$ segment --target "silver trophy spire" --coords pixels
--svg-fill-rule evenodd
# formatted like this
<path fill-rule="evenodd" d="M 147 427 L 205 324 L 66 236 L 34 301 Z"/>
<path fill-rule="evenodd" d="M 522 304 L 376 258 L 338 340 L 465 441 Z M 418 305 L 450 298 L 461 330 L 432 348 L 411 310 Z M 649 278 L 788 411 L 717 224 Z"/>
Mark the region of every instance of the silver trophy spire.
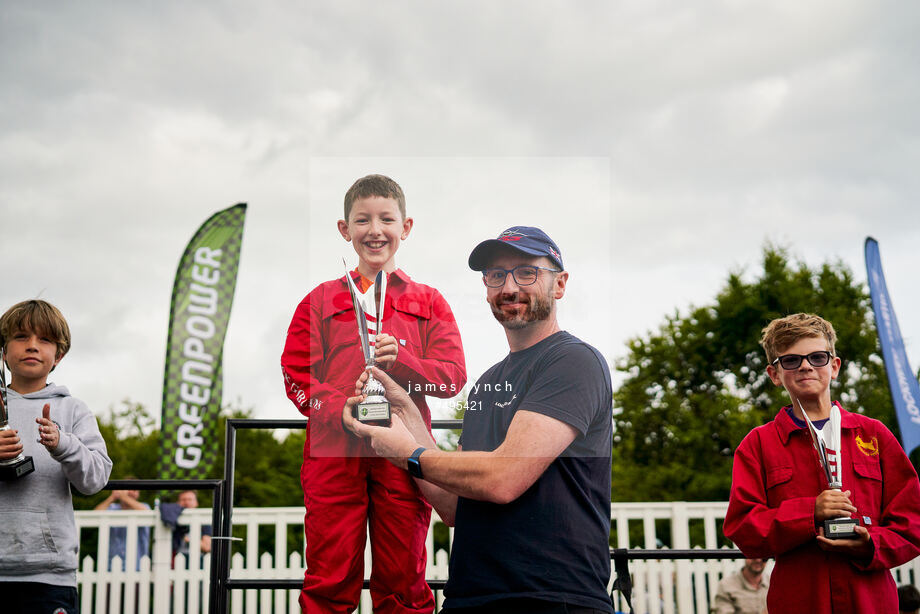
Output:
<path fill-rule="evenodd" d="M 804 417 L 814 445 L 818 453 L 818 459 L 828 483 L 828 488 L 835 490 L 842 490 L 842 461 L 841 420 L 840 411 L 836 404 L 832 404 L 829 418 L 822 429 L 817 429 L 810 419 L 801 402 L 795 399 Z M 856 536 L 855 528 L 859 523 L 858 519 L 846 517 L 828 519 L 823 522 L 825 535 L 829 539 L 851 538 Z"/>
<path fill-rule="evenodd" d="M 376 327 L 375 334 L 380 334 L 382 329 L 387 280 L 386 274 L 382 271 L 378 272 L 371 291 L 363 294 L 357 290 L 347 265 L 343 259 L 346 270 L 346 280 L 351 296 L 358 327 L 359 339 L 367 368 L 375 365 L 375 347 L 371 345 L 367 322 L 367 314 L 370 308 L 374 308 L 376 317 Z M 391 420 L 390 405 L 386 398 L 384 385 L 370 375 L 363 388 L 366 399 L 355 407 L 355 419 L 365 423 L 389 425 Z M 370 299 L 371 304 L 367 305 L 362 299 Z"/>

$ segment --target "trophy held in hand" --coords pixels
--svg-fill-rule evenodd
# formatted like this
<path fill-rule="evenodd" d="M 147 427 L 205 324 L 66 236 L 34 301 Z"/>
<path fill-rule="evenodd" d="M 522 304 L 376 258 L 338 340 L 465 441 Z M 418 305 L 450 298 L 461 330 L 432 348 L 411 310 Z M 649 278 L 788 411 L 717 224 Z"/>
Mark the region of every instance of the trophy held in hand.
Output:
<path fill-rule="evenodd" d="M 828 488 L 842 491 L 841 473 L 840 469 L 842 465 L 841 432 L 841 422 L 840 411 L 836 404 L 832 404 L 830 411 L 830 417 L 821 429 L 817 429 L 799 401 L 799 407 L 806 420 L 811 437 L 818 454 L 818 459 L 828 483 Z M 823 520 L 824 535 L 828 539 L 848 539 L 857 537 L 855 528 L 860 522 L 855 518 L 844 517 Z"/>
<path fill-rule="evenodd" d="M 32 457 L 24 456 L 21 452 L 15 457 L 10 459 L 0 460 L 0 481 L 11 481 L 26 475 L 34 471 L 34 463 Z M 8 423 L 8 393 L 5 378 L 5 359 L 2 346 L 0 348 L 0 431 L 12 430 Z"/>
<path fill-rule="evenodd" d="M 349 287 L 358 328 L 359 340 L 367 368 L 375 365 L 375 350 L 371 343 L 368 325 L 368 316 L 373 310 L 374 316 L 371 321 L 375 323 L 374 335 L 380 334 L 382 326 L 387 282 L 386 272 L 378 271 L 374 283 L 363 293 L 356 287 L 346 264 L 346 280 Z M 390 402 L 386 399 L 383 384 L 370 376 L 364 385 L 363 392 L 368 398 L 355 406 L 354 417 L 362 423 L 380 426 L 389 426 L 391 422 Z"/>

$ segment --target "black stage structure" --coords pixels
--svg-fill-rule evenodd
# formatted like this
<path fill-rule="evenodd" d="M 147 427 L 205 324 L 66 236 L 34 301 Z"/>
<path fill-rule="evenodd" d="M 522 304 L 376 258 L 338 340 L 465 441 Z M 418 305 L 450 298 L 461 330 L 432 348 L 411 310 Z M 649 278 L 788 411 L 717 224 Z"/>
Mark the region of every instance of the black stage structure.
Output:
<path fill-rule="evenodd" d="M 236 432 L 240 429 L 278 429 L 301 430 L 306 429 L 307 419 L 280 420 L 264 419 L 226 419 L 224 474 L 223 479 L 187 480 L 158 480 L 142 479 L 110 481 L 104 489 L 173 490 L 201 489 L 213 491 L 212 516 L 212 543 L 210 567 L 209 614 L 224 614 L 229 612 L 229 593 L 233 590 L 274 589 L 299 590 L 302 586 L 303 578 L 281 579 L 234 579 L 230 577 L 233 498 L 236 444 Z M 745 557 L 740 551 L 703 549 L 679 550 L 626 549 L 617 548 L 610 551 L 616 577 L 613 588 L 618 591 L 631 609 L 631 584 L 628 561 L 635 560 L 741 559 Z M 432 420 L 432 429 L 462 429 L 462 420 Z M 443 589 L 447 581 L 427 579 L 432 590 Z M 365 589 L 369 587 L 369 580 L 365 579 L 363 585 Z"/>

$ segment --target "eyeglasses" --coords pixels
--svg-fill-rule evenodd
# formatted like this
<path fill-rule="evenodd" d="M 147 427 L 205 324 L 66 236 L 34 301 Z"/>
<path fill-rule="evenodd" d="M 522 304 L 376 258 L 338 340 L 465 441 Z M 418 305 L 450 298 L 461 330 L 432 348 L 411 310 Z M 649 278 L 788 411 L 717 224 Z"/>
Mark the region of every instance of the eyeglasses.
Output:
<path fill-rule="evenodd" d="M 511 269 L 497 268 L 491 268 L 483 270 L 483 280 L 486 286 L 491 287 L 501 287 L 505 282 L 507 275 L 511 273 L 515 282 L 520 286 L 529 286 L 536 282 L 540 270 L 544 270 L 554 272 L 562 272 L 558 269 L 554 269 L 532 265 L 520 265 Z"/>
<path fill-rule="evenodd" d="M 817 351 L 806 355 L 788 354 L 780 356 L 773 361 L 773 365 L 779 364 L 784 370 L 791 370 L 798 369 L 805 358 L 812 367 L 822 367 L 827 365 L 833 356 L 830 351 Z"/>

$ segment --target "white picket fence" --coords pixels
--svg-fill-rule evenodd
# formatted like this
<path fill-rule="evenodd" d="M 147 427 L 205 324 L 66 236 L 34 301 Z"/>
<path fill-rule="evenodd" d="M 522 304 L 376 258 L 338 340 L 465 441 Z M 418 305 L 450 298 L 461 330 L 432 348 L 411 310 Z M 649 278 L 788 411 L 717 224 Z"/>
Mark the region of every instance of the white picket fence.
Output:
<path fill-rule="evenodd" d="M 150 613 L 192 614 L 207 611 L 210 555 L 200 555 L 199 544 L 202 525 L 210 524 L 210 509 L 185 510 L 179 521 L 190 526 L 190 556 L 177 555 L 174 567 L 171 561 L 171 531 L 159 521 L 156 511 L 85 511 L 76 513 L 78 529 L 98 533 L 97 553 L 84 553 L 78 579 L 83 614 Z M 720 547 L 721 522 L 728 504 L 720 502 L 672 502 L 664 503 L 615 503 L 611 514 L 615 547 L 656 549 L 665 541 L 676 549 L 700 548 L 715 549 Z M 243 539 L 232 543 L 231 579 L 299 579 L 303 577 L 302 538 L 297 543 L 298 551 L 289 551 L 289 528 L 302 535 L 303 508 L 235 508 L 232 523 Z M 631 561 L 634 613 L 706 614 L 720 577 L 741 567 L 741 560 Z M 295 614 L 299 611 L 297 590 L 264 589 L 230 592 L 230 612 L 234 614 Z M 109 527 L 127 526 L 126 560 L 132 562 L 123 567 L 117 558 L 108 571 L 107 562 Z M 442 548 L 435 552 L 433 530 L 429 530 L 427 579 L 447 579 L 448 555 Z M 893 571 L 897 584 L 920 582 L 920 558 Z M 137 570 L 137 527 L 151 527 L 151 556 L 143 556 Z M 358 613 L 372 613 L 369 591 L 363 591 Z M 260 552 L 259 532 L 270 536 L 271 548 Z M 370 572 L 370 548 L 365 551 L 365 576 Z M 435 596 L 439 608 L 444 598 L 438 590 Z M 691 535 L 700 536 L 702 541 L 691 543 Z M 435 514 L 431 528 L 439 522 Z"/>

